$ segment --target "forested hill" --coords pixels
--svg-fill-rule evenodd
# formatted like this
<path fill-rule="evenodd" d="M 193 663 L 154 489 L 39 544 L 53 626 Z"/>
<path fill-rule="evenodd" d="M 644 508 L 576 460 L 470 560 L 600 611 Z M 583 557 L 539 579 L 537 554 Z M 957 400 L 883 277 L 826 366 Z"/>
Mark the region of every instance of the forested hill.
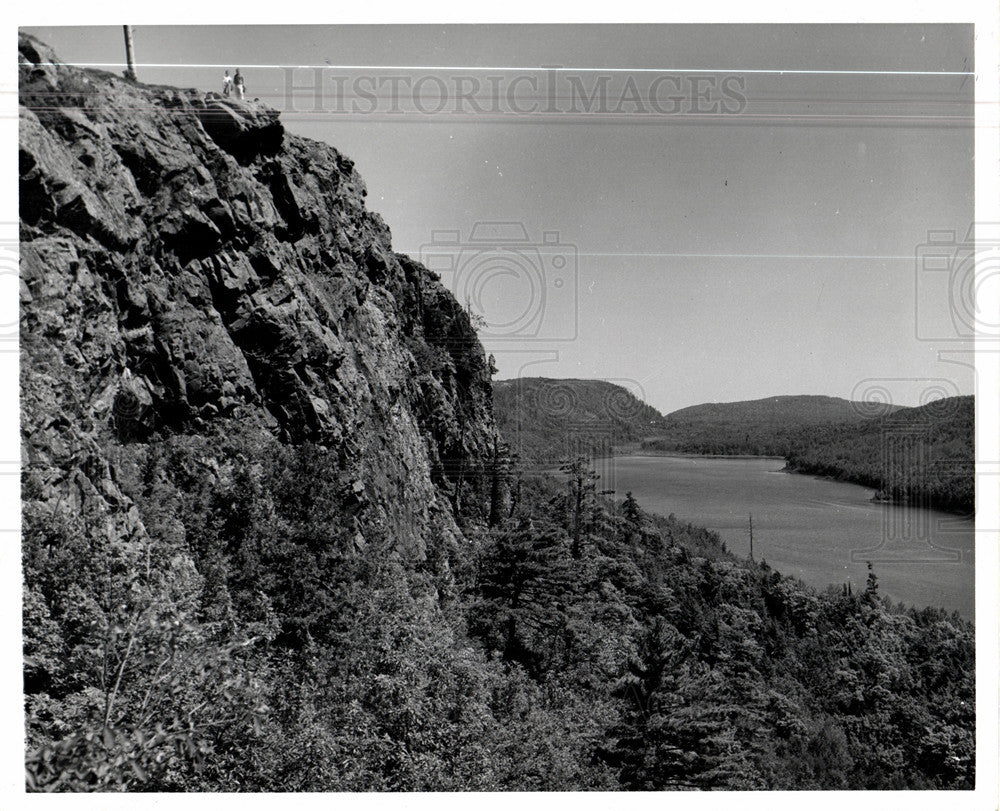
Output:
<path fill-rule="evenodd" d="M 290 136 L 267 106 L 72 68 L 35 39 L 19 40 L 23 654 L 26 788 L 33 791 L 373 791 L 895 788 L 972 788 L 975 778 L 975 629 L 955 614 L 890 605 L 880 593 L 876 571 L 857 593 L 838 583 L 824 593 L 727 552 L 714 533 L 601 497 L 593 472 L 577 459 L 559 482 L 526 477 L 504 451 L 494 424 L 490 367 L 466 313 L 429 270 L 392 250 L 389 228 L 366 207 L 364 185 L 350 160 L 328 145 Z M 611 397 L 616 406 L 582 411 L 636 432 L 659 415 Z"/>
<path fill-rule="evenodd" d="M 705 403 L 670 412 L 668 419 L 679 424 L 711 422 L 730 423 L 737 421 L 770 424 L 790 421 L 805 425 L 865 418 L 874 415 L 871 410 L 877 408 L 890 412 L 898 407 L 880 405 L 821 395 L 784 395 L 753 400 L 719 403 Z"/>
<path fill-rule="evenodd" d="M 495 413 L 499 430 L 512 449 L 525 463 L 556 462 L 581 454 L 610 452 L 613 445 L 637 441 L 662 432 L 666 424 L 662 414 L 644 402 L 623 386 L 601 380 L 521 378 L 494 382 Z"/>
<path fill-rule="evenodd" d="M 666 417 L 622 386 L 601 380 L 526 378 L 494 382 L 495 414 L 500 432 L 515 451 L 527 462 L 553 462 L 573 456 L 577 452 L 607 452 L 612 445 L 622 445 L 641 441 L 645 450 L 710 454 L 788 455 L 805 429 L 821 425 L 858 422 L 894 411 L 896 406 L 851 401 L 833 397 L 806 395 L 773 397 L 750 401 L 700 404 L 669 413 Z"/>
<path fill-rule="evenodd" d="M 920 407 L 901 409 L 885 417 L 817 427 L 802 433 L 789 450 L 788 467 L 792 470 L 851 481 L 876 489 L 879 497 L 895 502 L 935 508 L 963 514 L 975 512 L 975 403 L 972 395 L 941 399 Z"/>
<path fill-rule="evenodd" d="M 611 453 L 613 447 L 639 442 L 646 452 L 734 455 L 767 455 L 787 458 L 789 470 L 854 482 L 878 490 L 877 498 L 964 514 L 974 513 L 974 399 L 970 396 L 944 399 L 916 408 L 814 395 L 783 396 L 729 403 L 708 403 L 680 409 L 664 416 L 620 386 L 603 381 L 529 378 L 494 383 L 494 397 L 497 426 L 511 449 L 525 463 L 554 463 L 579 455 Z"/>
<path fill-rule="evenodd" d="M 646 449 L 692 453 L 717 454 L 786 455 L 806 429 L 821 425 L 859 422 L 894 411 L 897 407 L 889 405 L 852 401 L 834 397 L 815 395 L 796 395 L 726 403 L 707 403 L 668 413 L 663 434 L 649 440 L 645 445 Z"/>
<path fill-rule="evenodd" d="M 786 457 L 789 470 L 858 483 L 876 490 L 879 499 L 966 514 L 974 513 L 974 397 L 944 398 L 924 406 L 911 408 L 848 401 L 825 397 L 779 397 L 741 403 L 701 405 L 668 414 L 665 434 L 642 442 L 647 451 L 717 454 L 756 454 Z"/>

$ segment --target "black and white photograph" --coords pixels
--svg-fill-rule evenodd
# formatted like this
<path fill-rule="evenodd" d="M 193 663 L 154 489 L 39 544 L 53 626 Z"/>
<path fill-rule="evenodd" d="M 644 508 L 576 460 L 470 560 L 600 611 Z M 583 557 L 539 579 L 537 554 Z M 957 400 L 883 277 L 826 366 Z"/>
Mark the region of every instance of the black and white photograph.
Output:
<path fill-rule="evenodd" d="M 393 19 L 360 9 L 260 22 L 233 4 L 220 20 L 40 14 L 24 7 L 4 32 L 18 62 L 4 77 L 7 164 L 19 155 L 0 228 L 0 374 L 5 382 L 3 567 L 7 592 L 5 789 L 18 807 L 40 793 L 372 795 L 473 792 L 631 793 L 650 808 L 690 792 L 852 792 L 838 801 L 869 807 L 997 807 L 998 370 L 1000 330 L 996 7 L 963 3 L 842 16 L 669 18 L 669 9 L 625 19 L 523 15 L 497 22 L 414 9 Z"/>

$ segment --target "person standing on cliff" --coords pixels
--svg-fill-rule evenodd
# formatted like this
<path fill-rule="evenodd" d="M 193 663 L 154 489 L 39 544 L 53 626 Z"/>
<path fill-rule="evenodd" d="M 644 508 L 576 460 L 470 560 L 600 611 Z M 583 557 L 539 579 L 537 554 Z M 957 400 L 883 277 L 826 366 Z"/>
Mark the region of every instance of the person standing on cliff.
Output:
<path fill-rule="evenodd" d="M 238 67 L 235 72 L 234 82 L 237 98 L 243 100 L 245 93 L 245 81 L 243 76 Z"/>
<path fill-rule="evenodd" d="M 224 74 L 223 83 L 223 96 L 227 97 L 231 95 L 233 86 L 233 80 L 229 73 L 227 69 Z"/>

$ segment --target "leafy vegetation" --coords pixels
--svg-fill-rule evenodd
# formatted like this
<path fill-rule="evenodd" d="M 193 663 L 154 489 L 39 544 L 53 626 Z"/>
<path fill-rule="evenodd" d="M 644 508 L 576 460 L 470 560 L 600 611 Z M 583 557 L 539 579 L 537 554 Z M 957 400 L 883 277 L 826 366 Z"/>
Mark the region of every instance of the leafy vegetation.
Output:
<path fill-rule="evenodd" d="M 361 547 L 345 528 L 351 504 L 326 476 L 328 451 L 312 445 L 289 446 L 232 428 L 216 437 L 177 436 L 122 448 L 115 465 L 147 527 L 146 539 L 109 545 L 85 512 L 55 516 L 25 511 L 25 694 L 28 729 L 27 782 L 32 790 L 513 790 L 725 788 L 970 788 L 974 781 L 974 628 L 956 615 L 891 607 L 880 596 L 874 571 L 864 593 L 817 592 L 762 565 L 731 557 L 714 533 L 642 512 L 632 497 L 612 502 L 582 459 L 567 464 L 563 480 L 523 477 L 508 465 L 488 473 L 518 497 L 497 506 L 488 481 L 465 496 L 464 545 L 432 539 L 423 560 L 401 558 L 389 536 Z M 38 482 L 25 480 L 27 501 Z"/>

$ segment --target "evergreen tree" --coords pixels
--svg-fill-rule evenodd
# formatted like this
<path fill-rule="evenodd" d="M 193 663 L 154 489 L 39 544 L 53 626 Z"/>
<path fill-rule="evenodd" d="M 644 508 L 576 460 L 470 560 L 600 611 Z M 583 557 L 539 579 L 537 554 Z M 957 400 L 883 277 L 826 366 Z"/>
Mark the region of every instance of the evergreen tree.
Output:
<path fill-rule="evenodd" d="M 561 472 L 568 474 L 569 504 L 570 513 L 572 517 L 572 536 L 573 540 L 572 551 L 573 557 L 579 559 L 582 555 L 582 536 L 584 529 L 584 520 L 589 508 L 593 503 L 596 493 L 596 483 L 600 477 L 590 466 L 589 460 L 585 456 L 580 456 L 571 461 L 564 462 L 560 468 Z"/>
<path fill-rule="evenodd" d="M 568 540 L 559 528 L 547 523 L 524 520 L 517 528 L 497 533 L 495 543 L 481 562 L 478 583 L 478 600 L 473 610 L 470 629 L 492 649 L 500 651 L 505 659 L 519 663 L 535 674 L 557 653 L 561 643 L 558 637 L 566 624 L 565 605 L 571 601 L 573 579 Z"/>

